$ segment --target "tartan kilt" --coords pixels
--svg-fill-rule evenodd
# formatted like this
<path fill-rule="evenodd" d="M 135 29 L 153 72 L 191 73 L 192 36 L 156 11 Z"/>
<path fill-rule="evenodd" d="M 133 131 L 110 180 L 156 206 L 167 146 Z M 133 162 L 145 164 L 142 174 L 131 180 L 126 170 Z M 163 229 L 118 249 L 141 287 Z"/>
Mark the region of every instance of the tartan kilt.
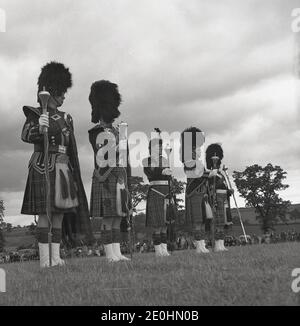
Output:
<path fill-rule="evenodd" d="M 149 188 L 147 196 L 146 213 L 146 227 L 158 228 L 166 226 L 166 197 L 169 193 L 169 185 L 154 185 Z M 161 195 L 152 190 L 156 190 L 164 195 Z"/>
<path fill-rule="evenodd" d="M 222 192 L 222 193 L 217 190 L 216 197 L 217 204 L 216 213 L 215 226 L 218 227 L 218 226 L 221 227 L 225 225 L 226 223 L 226 209 L 228 206 L 227 190 L 223 191 Z"/>
<path fill-rule="evenodd" d="M 125 188 L 128 192 L 127 175 L 126 170 L 121 167 L 114 167 L 106 179 L 101 183 L 98 178 L 95 170 L 93 175 L 92 182 L 91 194 L 90 207 L 90 216 L 93 217 L 110 218 L 120 216 L 120 209 L 117 205 L 123 205 L 117 201 L 117 189 L 118 179 L 121 178 L 125 181 Z"/>
<path fill-rule="evenodd" d="M 186 195 L 185 202 L 186 209 L 185 216 L 185 222 L 186 226 L 192 226 L 196 224 L 204 224 L 206 219 L 205 213 L 204 198 L 204 193 L 203 193 L 199 191 L 195 191 L 190 195 Z"/>
<path fill-rule="evenodd" d="M 27 215 L 42 215 L 46 214 L 46 195 L 45 174 L 42 170 L 38 171 L 39 162 L 43 162 L 43 153 L 39 152 L 34 152 L 30 160 L 29 165 L 29 171 L 26 185 L 23 200 L 22 208 L 20 213 Z M 55 164 L 57 158 L 59 154 L 53 153 L 49 153 L 49 168 L 50 188 L 50 192 L 51 214 L 61 214 L 75 211 L 75 207 L 66 209 L 62 209 L 55 207 L 55 191 L 56 169 Z"/>

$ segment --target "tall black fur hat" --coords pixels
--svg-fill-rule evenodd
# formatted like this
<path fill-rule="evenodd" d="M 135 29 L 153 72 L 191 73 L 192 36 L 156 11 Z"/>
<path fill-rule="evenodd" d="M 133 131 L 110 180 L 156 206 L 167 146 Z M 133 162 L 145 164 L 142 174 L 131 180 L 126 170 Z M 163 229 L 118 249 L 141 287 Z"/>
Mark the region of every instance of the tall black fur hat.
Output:
<path fill-rule="evenodd" d="M 184 139 L 185 133 L 190 133 L 191 135 L 192 142 L 191 146 L 189 143 L 189 148 L 191 152 L 192 150 L 197 145 L 198 145 L 199 141 L 199 139 L 197 144 L 197 138 L 198 136 L 199 138 L 199 133 L 204 133 L 199 128 L 195 127 L 188 127 L 190 128 L 186 128 L 181 134 L 181 160 L 184 164 L 185 161 L 184 156 L 184 149 L 185 151 L 184 145 L 185 141 Z M 190 153 L 185 153 L 186 156 L 192 154 Z M 204 143 L 201 143 L 200 146 Z M 204 135 L 203 136 L 204 138 Z"/>
<path fill-rule="evenodd" d="M 68 68 L 65 67 L 64 64 L 53 61 L 44 66 L 41 70 L 40 75 L 38 79 L 38 92 L 42 91 L 45 86 L 45 91 L 47 91 L 53 96 L 59 96 L 65 93 L 72 85 L 72 76 Z"/>
<path fill-rule="evenodd" d="M 91 119 L 93 123 L 98 123 L 101 119 L 108 123 L 114 122 L 113 121 L 120 116 L 120 112 L 118 108 L 122 101 L 121 96 L 118 89 L 118 85 L 106 80 L 102 80 L 92 83 L 91 89 L 89 97 L 89 101 L 92 107 L 92 119 Z"/>
<path fill-rule="evenodd" d="M 219 168 L 221 164 L 221 162 L 223 158 L 223 150 L 220 144 L 216 143 L 209 145 L 206 150 L 206 164 L 208 169 L 212 169 L 213 168 L 213 164 L 212 157 L 215 155 L 219 157 L 218 163 L 217 164 L 217 168 Z"/>

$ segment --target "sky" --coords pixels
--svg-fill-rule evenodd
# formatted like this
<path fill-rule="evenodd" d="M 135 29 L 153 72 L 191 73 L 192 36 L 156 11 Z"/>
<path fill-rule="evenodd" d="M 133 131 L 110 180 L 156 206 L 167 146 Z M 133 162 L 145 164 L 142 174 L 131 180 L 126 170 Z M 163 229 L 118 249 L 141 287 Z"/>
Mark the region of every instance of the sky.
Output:
<path fill-rule="evenodd" d="M 18 225 L 31 224 L 33 217 L 20 215 L 21 206 L 27 177 L 27 166 L 33 149 L 32 145 L 21 142 L 20 135 L 24 122 L 23 105 L 36 105 L 37 80 L 41 67 L 51 60 L 63 62 L 72 72 L 74 85 L 68 92 L 63 110 L 71 114 L 74 120 L 81 170 L 86 192 L 89 199 L 93 166 L 93 154 L 88 139 L 88 131 L 92 126 L 88 96 L 92 82 L 101 79 L 107 79 L 118 84 L 123 100 L 120 110 L 122 114 L 120 118 L 128 123 L 130 133 L 142 130 L 148 134 L 156 127 L 168 132 L 179 132 L 194 124 L 206 133 L 206 143 L 221 142 L 224 150 L 224 162 L 229 168 L 230 175 L 234 170 L 242 171 L 249 165 L 270 163 L 281 166 L 288 173 L 285 182 L 291 186 L 280 195 L 294 203 L 300 203 L 300 113 L 300 83 L 297 74 L 300 44 L 300 34 L 292 31 L 292 10 L 300 6 L 295 0 L 230 0 L 220 1 L 188 0 L 88 0 L 84 1 L 56 0 L 47 1 L 29 0 L 0 0 L 0 8 L 6 13 L 6 32 L 0 33 L 0 197 L 5 203 L 5 221 Z M 174 171 L 176 177 L 184 180 L 182 168 Z M 142 175 L 142 169 L 134 169 L 133 174 Z M 244 206 L 244 201 L 238 196 L 238 205 Z"/>

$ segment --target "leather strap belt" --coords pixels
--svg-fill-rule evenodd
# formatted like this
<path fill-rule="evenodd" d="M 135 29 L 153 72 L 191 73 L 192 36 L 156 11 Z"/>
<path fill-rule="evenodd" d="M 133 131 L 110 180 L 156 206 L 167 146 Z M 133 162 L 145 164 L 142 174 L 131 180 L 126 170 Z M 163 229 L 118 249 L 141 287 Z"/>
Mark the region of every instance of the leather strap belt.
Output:
<path fill-rule="evenodd" d="M 223 189 L 218 189 L 217 188 L 216 193 L 223 194 L 227 194 L 227 190 Z"/>
<path fill-rule="evenodd" d="M 162 180 L 160 181 L 152 181 L 150 182 L 150 186 L 155 186 L 158 185 L 156 186 L 161 185 L 168 185 L 168 181 L 164 181 Z"/>

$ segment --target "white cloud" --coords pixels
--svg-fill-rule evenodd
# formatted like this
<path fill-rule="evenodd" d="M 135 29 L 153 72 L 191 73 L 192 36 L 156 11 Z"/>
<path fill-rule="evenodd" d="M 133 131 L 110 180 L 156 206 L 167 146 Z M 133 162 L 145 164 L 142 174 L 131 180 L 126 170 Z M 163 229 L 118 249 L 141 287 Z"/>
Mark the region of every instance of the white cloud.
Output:
<path fill-rule="evenodd" d="M 0 129 L 0 191 L 8 202 L 8 215 L 15 216 L 20 206 L 26 179 L 26 168 L 32 147 L 19 141 L 23 120 L 22 105 L 36 105 L 36 83 L 41 66 L 53 59 L 64 62 L 73 73 L 74 85 L 67 95 L 64 109 L 73 115 L 83 177 L 88 197 L 93 166 L 92 150 L 88 141 L 87 129 L 91 128 L 88 95 L 91 83 L 98 79 L 109 79 L 118 83 L 124 101 L 121 107 L 122 119 L 128 122 L 130 131 L 144 131 L 149 134 L 156 126 L 169 132 L 180 131 L 194 123 L 206 132 L 207 142 L 222 141 L 225 152 L 225 163 L 232 169 L 242 170 L 245 166 L 255 163 L 264 164 L 270 162 L 281 165 L 292 178 L 291 187 L 284 193 L 300 203 L 300 188 L 294 177 L 299 165 L 299 126 L 300 84 L 293 79 L 297 52 L 300 47 L 300 39 L 291 32 L 291 10 L 299 5 L 296 0 L 287 1 L 229 0 L 222 2 L 215 0 L 207 2 L 195 0 L 152 0 L 89 0 L 85 1 L 57 0 L 46 1 L 30 0 L 5 0 L 0 5 L 7 13 L 7 32 L 0 34 L 0 114 L 4 121 Z M 177 177 L 184 177 L 182 171 L 177 170 Z M 16 202 L 9 200 L 10 195 Z"/>

